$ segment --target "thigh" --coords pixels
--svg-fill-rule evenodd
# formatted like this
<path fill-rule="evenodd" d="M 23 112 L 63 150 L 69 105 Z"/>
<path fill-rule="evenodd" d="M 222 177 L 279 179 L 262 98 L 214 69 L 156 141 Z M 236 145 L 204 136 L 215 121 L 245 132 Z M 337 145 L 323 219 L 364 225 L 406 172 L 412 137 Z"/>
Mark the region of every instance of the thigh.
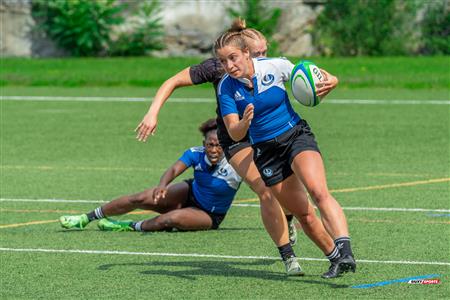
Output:
<path fill-rule="evenodd" d="M 165 213 L 177 209 L 181 208 L 186 202 L 188 198 L 189 192 L 189 186 L 185 181 L 169 185 L 167 193 L 165 198 L 160 199 L 156 204 L 153 197 L 153 188 L 143 192 L 147 194 L 141 208 L 155 211 L 159 213 Z"/>
<path fill-rule="evenodd" d="M 263 180 L 257 167 L 253 159 L 253 155 L 254 151 L 250 146 L 241 150 L 234 155 L 229 162 L 237 172 L 249 186 L 258 196 L 261 200 L 268 199 L 272 198 L 270 189 L 266 185 Z"/>
<path fill-rule="evenodd" d="M 242 149 L 233 155 L 229 162 L 235 170 L 252 189 L 256 188 L 260 185 L 264 185 L 264 184 L 253 160 L 253 150 L 251 147 L 247 147 Z"/>
<path fill-rule="evenodd" d="M 324 164 L 321 156 L 319 152 L 313 151 L 304 151 L 295 156 L 291 165 L 293 172 L 299 177 L 306 187 L 309 192 L 312 193 L 327 192 L 328 189 L 326 180 Z"/>
<path fill-rule="evenodd" d="M 205 212 L 199 209 L 192 207 L 183 208 L 174 210 L 165 214 L 164 213 L 164 218 L 168 218 L 169 222 L 174 227 L 183 230 L 206 230 L 212 228 L 212 220 L 210 216 Z"/>
<path fill-rule="evenodd" d="M 310 213 L 313 209 L 305 193 L 304 187 L 303 185 L 294 174 L 293 174 L 284 180 L 270 187 L 271 191 L 285 209 L 286 208 L 296 216 L 299 217 Z"/>

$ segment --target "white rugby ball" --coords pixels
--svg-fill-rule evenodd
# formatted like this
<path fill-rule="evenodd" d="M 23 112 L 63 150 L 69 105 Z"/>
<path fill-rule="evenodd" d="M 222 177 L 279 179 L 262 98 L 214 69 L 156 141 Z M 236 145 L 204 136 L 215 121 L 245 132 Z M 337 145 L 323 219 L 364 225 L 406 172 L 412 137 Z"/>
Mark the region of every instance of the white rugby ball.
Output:
<path fill-rule="evenodd" d="M 303 105 L 312 107 L 318 105 L 321 100 L 316 94 L 316 88 L 315 84 L 324 80 L 324 77 L 319 68 L 312 62 L 303 60 L 296 64 L 291 74 L 291 89 L 294 97 L 297 101 Z"/>

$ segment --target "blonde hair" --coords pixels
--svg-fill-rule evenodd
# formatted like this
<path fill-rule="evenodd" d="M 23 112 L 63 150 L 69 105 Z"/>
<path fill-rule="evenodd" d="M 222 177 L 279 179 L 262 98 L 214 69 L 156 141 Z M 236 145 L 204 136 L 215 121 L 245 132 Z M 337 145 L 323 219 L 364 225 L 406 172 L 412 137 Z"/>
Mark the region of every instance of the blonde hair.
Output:
<path fill-rule="evenodd" d="M 230 45 L 238 48 L 242 50 L 248 48 L 248 42 L 251 40 L 262 40 L 267 43 L 267 41 L 263 34 L 259 31 L 255 29 L 246 27 L 246 22 L 241 18 L 236 18 L 233 22 L 230 28 L 217 38 L 214 44 L 214 53 L 217 53 L 218 50 L 226 46 Z"/>

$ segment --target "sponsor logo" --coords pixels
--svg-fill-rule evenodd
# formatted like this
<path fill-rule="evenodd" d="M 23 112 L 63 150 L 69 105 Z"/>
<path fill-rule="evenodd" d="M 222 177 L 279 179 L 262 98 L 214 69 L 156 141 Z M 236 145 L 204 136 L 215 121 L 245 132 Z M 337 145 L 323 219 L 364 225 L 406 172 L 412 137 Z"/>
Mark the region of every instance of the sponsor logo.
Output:
<path fill-rule="evenodd" d="M 224 168 L 220 168 L 218 171 L 218 174 L 222 176 L 226 176 L 228 175 L 228 171 Z"/>
<path fill-rule="evenodd" d="M 414 280 L 409 280 L 408 283 L 411 284 L 439 284 L 441 283 L 440 279 L 416 279 Z"/>
<path fill-rule="evenodd" d="M 344 244 L 342 243 L 338 243 L 337 246 L 338 249 L 342 249 L 344 246 Z"/>
<path fill-rule="evenodd" d="M 313 75 L 314 73 L 321 83 L 324 80 L 323 76 L 320 71 L 318 67 L 316 66 L 315 65 L 312 69 Z"/>
<path fill-rule="evenodd" d="M 267 86 L 273 83 L 275 79 L 273 74 L 266 74 L 263 78 L 261 82 L 263 86 Z"/>
<path fill-rule="evenodd" d="M 271 169 L 267 168 L 263 170 L 263 174 L 267 177 L 271 177 L 273 175 L 273 171 Z"/>
<path fill-rule="evenodd" d="M 234 95 L 235 101 L 240 101 L 245 99 L 244 96 L 243 96 L 238 92 L 240 91 L 236 91 Z"/>
<path fill-rule="evenodd" d="M 202 171 L 202 168 L 200 164 L 197 164 L 194 168 L 194 170 L 198 171 Z"/>

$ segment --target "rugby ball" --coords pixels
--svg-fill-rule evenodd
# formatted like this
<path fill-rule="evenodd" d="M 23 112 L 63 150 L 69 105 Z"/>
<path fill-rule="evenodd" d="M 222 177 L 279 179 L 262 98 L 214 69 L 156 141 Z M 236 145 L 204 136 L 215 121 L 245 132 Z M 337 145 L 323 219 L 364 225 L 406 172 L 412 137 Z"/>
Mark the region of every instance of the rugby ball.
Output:
<path fill-rule="evenodd" d="M 316 94 L 316 88 L 315 84 L 324 80 L 324 77 L 320 70 L 314 63 L 310 61 L 305 61 L 303 60 L 295 65 L 291 74 L 291 89 L 294 97 L 297 101 L 303 105 L 312 107 L 318 105 L 321 100 Z"/>

